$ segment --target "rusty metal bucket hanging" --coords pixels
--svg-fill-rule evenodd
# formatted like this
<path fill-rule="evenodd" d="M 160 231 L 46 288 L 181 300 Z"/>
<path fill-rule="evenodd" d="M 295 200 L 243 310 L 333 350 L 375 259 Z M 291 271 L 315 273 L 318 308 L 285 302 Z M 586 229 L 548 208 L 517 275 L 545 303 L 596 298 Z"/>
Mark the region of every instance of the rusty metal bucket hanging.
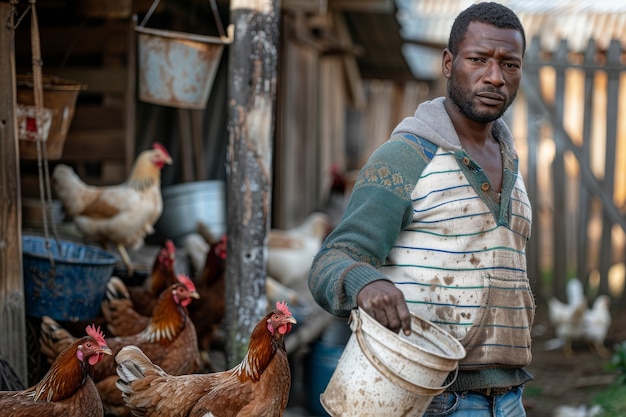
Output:
<path fill-rule="evenodd" d="M 201 109 L 205 108 L 221 57 L 225 45 L 232 43 L 234 34 L 233 24 L 228 26 L 226 36 L 214 0 L 210 1 L 220 36 L 216 37 L 150 28 L 144 27 L 160 0 L 155 0 L 141 23 L 134 28 L 138 36 L 138 51 L 139 99 L 149 103 L 185 109 Z"/>

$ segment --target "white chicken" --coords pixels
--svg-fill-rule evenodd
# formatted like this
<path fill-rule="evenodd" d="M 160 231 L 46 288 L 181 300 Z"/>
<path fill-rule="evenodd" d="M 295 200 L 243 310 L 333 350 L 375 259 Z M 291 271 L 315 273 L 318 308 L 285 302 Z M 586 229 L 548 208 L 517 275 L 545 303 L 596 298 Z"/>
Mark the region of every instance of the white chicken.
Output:
<path fill-rule="evenodd" d="M 553 412 L 552 417 L 598 417 L 602 415 L 603 411 L 600 405 L 595 405 L 589 408 L 585 405 L 576 406 L 562 405 L 555 408 Z"/>
<path fill-rule="evenodd" d="M 557 338 L 547 342 L 549 348 L 562 347 L 565 355 L 570 357 L 573 355 L 572 342 L 577 341 L 584 341 L 588 343 L 593 351 L 603 358 L 607 358 L 611 355 L 609 351 L 604 345 L 605 339 L 612 320 L 609 308 L 611 303 L 609 295 L 599 295 L 595 300 L 591 309 L 588 308 L 587 300 L 583 290 L 582 284 L 576 277 L 568 281 L 566 290 L 568 302 L 563 303 L 554 297 L 548 301 L 550 323 L 554 328 Z"/>
<path fill-rule="evenodd" d="M 181 245 L 186 251 L 191 268 L 194 272 L 197 276 L 204 267 L 208 251 L 209 253 L 210 245 L 202 235 L 196 232 L 192 232 L 184 236 Z"/>
<path fill-rule="evenodd" d="M 568 320 L 563 321 L 556 326 L 555 331 L 557 338 L 563 343 L 563 351 L 566 357 L 572 357 L 574 352 L 573 350 L 572 343 L 577 340 L 581 340 L 584 336 L 584 318 L 588 307 L 587 307 L 586 303 L 581 303 L 573 310 L 571 315 Z"/>
<path fill-rule="evenodd" d="M 570 320 L 574 310 L 575 310 L 583 303 L 587 304 L 582 283 L 578 278 L 572 278 L 567 282 L 566 289 L 566 303 L 562 302 L 555 297 L 552 297 L 548 302 L 550 323 L 554 326 Z"/>
<path fill-rule="evenodd" d="M 565 356 L 572 356 L 573 352 L 572 345 L 572 341 L 582 339 L 584 332 L 584 326 L 583 322 L 587 306 L 587 301 L 585 297 L 582 283 L 577 278 L 573 278 L 568 281 L 566 289 L 567 302 L 563 303 L 554 296 L 548 301 L 549 315 L 549 320 L 555 331 L 556 339 L 548 341 L 548 345 L 554 347 L 558 346 L 563 348 Z"/>
<path fill-rule="evenodd" d="M 607 333 L 612 321 L 610 310 L 611 298 L 607 295 L 600 295 L 595 300 L 591 309 L 586 312 L 583 319 L 583 336 L 585 341 L 589 343 L 591 348 L 601 357 L 606 359 L 610 357 L 611 353 L 604 345 Z"/>
<path fill-rule="evenodd" d="M 108 186 L 91 186 L 82 181 L 70 166 L 61 164 L 56 166 L 52 175 L 56 195 L 63 205 L 68 216 L 72 218 L 78 230 L 89 240 L 100 243 L 104 246 L 114 243 L 128 268 L 128 275 L 132 275 L 133 270 L 132 263 L 126 251 L 127 247 L 137 251 L 143 246 L 145 236 L 154 232 L 153 226 L 161 215 L 163 206 L 161 194 L 160 173 L 165 164 L 172 164 L 172 158 L 162 145 L 155 143 L 152 149 L 141 152 L 135 162 L 127 180 L 123 184 Z"/>
<path fill-rule="evenodd" d="M 314 257 L 320 249 L 324 239 L 330 231 L 331 225 L 328 215 L 320 212 L 314 212 L 307 217 L 303 223 L 296 227 L 289 230 L 271 229 L 268 236 L 268 247 L 267 274 L 290 288 L 296 281 L 306 279 L 310 270 Z"/>

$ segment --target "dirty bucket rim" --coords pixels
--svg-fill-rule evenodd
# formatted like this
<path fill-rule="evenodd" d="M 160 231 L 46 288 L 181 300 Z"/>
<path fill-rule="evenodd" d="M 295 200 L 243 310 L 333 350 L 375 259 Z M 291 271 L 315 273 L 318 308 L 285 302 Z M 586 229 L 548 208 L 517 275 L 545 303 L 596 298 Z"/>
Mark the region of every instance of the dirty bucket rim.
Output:
<path fill-rule="evenodd" d="M 203 194 L 216 192 L 222 192 L 225 188 L 225 181 L 221 180 L 201 180 L 197 181 L 193 181 L 183 182 L 162 187 L 162 193 L 164 197 L 173 197 L 179 194 L 184 194 L 186 197 L 190 191 L 199 192 L 203 192 Z"/>
<path fill-rule="evenodd" d="M 76 91 L 85 90 L 89 87 L 85 84 L 80 82 L 62 78 L 52 75 L 42 75 L 43 88 L 48 90 L 65 91 Z M 34 85 L 33 74 L 16 74 L 16 83 L 17 87 L 22 87 L 33 88 Z"/>
<path fill-rule="evenodd" d="M 193 41 L 206 44 L 225 45 L 232 43 L 232 39 L 205 35 L 177 31 L 173 31 L 162 29 L 151 28 L 139 26 L 135 26 L 135 31 L 142 35 L 154 36 L 164 38 L 182 40 Z"/>
<path fill-rule="evenodd" d="M 419 395 L 429 395 L 434 396 L 440 394 L 454 383 L 458 374 L 458 364 L 457 362 L 453 370 L 443 368 L 436 366 L 432 363 L 419 363 L 421 364 L 430 367 L 439 371 L 450 372 L 454 372 L 454 376 L 450 378 L 449 383 L 436 387 L 432 387 L 414 384 L 392 370 L 391 367 L 373 353 L 369 345 L 365 339 L 360 328 L 355 330 L 356 339 L 363 354 L 377 370 L 395 385 L 403 389 L 408 392 Z"/>
<path fill-rule="evenodd" d="M 466 355 L 465 349 L 459 340 L 453 337 L 450 333 L 445 331 L 443 328 L 411 311 L 411 323 L 417 321 L 425 323 L 441 335 L 445 336 L 445 338 L 449 343 L 449 350 L 446 354 L 428 350 L 393 332 L 381 324 L 368 314 L 360 307 L 356 309 L 352 310 L 352 314 L 360 320 L 364 317 L 368 324 L 374 326 L 378 329 L 388 333 L 391 336 L 395 337 L 400 344 L 420 351 L 447 361 L 458 361 L 464 358 Z M 413 333 L 416 330 L 412 329 Z"/>
<path fill-rule="evenodd" d="M 69 240 L 59 239 L 61 245 L 65 244 L 69 244 L 83 247 L 95 253 L 100 258 L 92 259 L 65 258 L 53 253 L 52 257 L 55 262 L 64 263 L 70 263 L 76 265 L 84 265 L 105 266 L 114 265 L 118 262 L 118 258 L 114 254 L 89 244 Z M 43 252 L 38 252 L 24 248 L 24 243 L 30 241 L 44 241 L 47 239 L 43 236 L 31 235 L 22 235 L 22 251 L 23 255 L 42 260 L 49 261 L 50 258 L 47 251 Z M 55 239 L 50 239 L 50 245 L 55 246 L 56 244 Z"/>

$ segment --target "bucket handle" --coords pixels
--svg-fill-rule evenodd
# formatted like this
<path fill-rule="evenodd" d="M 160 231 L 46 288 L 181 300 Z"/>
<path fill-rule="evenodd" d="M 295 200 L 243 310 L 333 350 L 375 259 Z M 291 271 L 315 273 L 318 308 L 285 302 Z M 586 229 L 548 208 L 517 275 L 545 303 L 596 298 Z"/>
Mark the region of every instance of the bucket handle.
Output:
<path fill-rule="evenodd" d="M 356 327 L 354 331 L 358 343 L 364 355 L 377 370 L 388 378 L 394 385 L 398 386 L 406 391 L 419 395 L 433 396 L 441 394 L 444 390 L 452 385 L 455 381 L 458 374 L 458 364 L 455 366 L 453 378 L 447 377 L 451 380 L 448 384 L 438 387 L 425 387 L 417 386 L 398 375 L 393 372 L 389 372 L 389 367 L 371 351 L 368 344 L 363 335 L 360 324 L 360 319 L 357 315 L 353 315 L 353 318 L 356 322 Z"/>
<path fill-rule="evenodd" d="M 357 329 L 361 329 L 361 325 L 362 321 L 359 315 L 359 310 L 353 310 L 352 314 L 354 317 L 354 325 L 351 325 L 351 329 L 355 330 Z M 437 363 L 431 362 L 424 360 L 420 362 L 435 370 L 445 371 L 450 369 L 441 365 Z M 406 356 L 399 353 L 402 356 L 407 359 L 411 360 L 411 358 L 407 358 Z"/>
<path fill-rule="evenodd" d="M 222 39 L 226 38 L 226 33 L 225 33 L 223 25 L 221 21 L 215 0 L 210 0 L 211 6 L 215 21 L 219 34 Z M 154 0 L 146 14 L 139 25 L 139 27 L 144 27 L 147 22 L 152 15 L 155 10 L 158 6 L 160 0 Z"/>

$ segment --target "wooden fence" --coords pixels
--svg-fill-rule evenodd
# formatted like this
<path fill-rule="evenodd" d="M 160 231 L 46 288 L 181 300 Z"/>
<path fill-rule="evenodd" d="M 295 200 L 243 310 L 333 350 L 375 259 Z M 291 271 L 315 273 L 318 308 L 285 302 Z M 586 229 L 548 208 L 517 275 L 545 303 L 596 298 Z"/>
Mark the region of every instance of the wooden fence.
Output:
<path fill-rule="evenodd" d="M 576 52 L 570 50 L 566 41 L 562 41 L 556 51 L 550 53 L 540 50 L 538 39 L 533 39 L 529 46 L 524 64 L 524 77 L 512 124 L 514 135 L 522 135 L 528 140 L 519 147 L 526 184 L 533 206 L 533 236 L 528 246 L 529 274 L 539 300 L 555 295 L 564 301 L 566 280 L 575 276 L 583 281 L 590 299 L 599 294 L 610 294 L 615 304 L 626 304 L 624 285 L 626 254 L 626 119 L 622 116 L 626 95 L 624 49 L 616 39 L 603 51 L 591 40 L 586 51 Z M 526 123 L 517 123 L 519 117 Z"/>

